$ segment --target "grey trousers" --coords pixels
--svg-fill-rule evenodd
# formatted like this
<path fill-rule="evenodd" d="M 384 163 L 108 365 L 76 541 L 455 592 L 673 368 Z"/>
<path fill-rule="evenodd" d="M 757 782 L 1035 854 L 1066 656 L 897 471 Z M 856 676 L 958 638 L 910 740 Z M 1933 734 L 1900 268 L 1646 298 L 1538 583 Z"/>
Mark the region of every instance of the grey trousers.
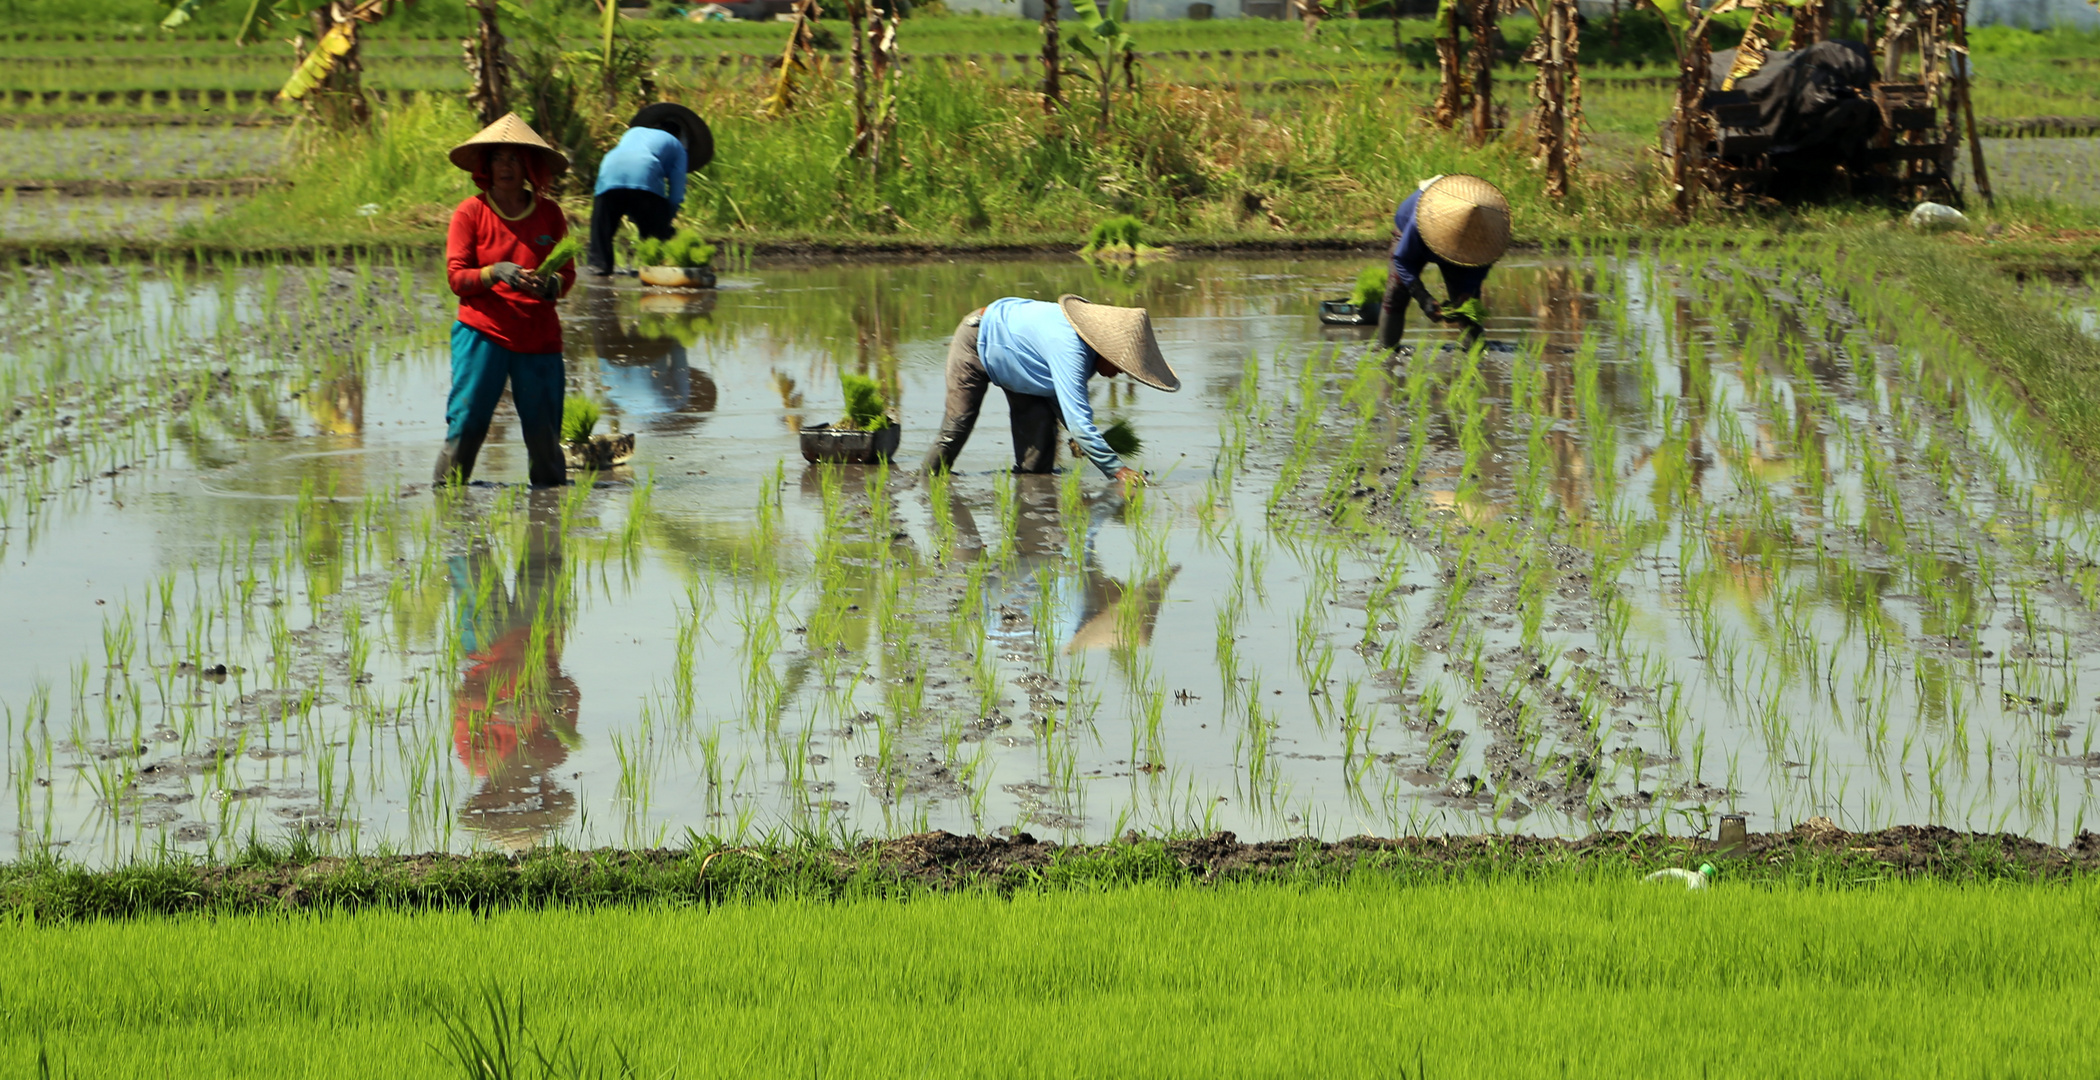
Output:
<path fill-rule="evenodd" d="M 991 380 L 978 355 L 977 336 L 983 308 L 963 319 L 951 341 L 946 368 L 945 414 L 942 427 L 922 466 L 927 473 L 949 470 L 972 433 Z M 1063 420 L 1056 398 L 1019 393 L 1002 387 L 1009 405 L 1016 473 L 1032 474 L 1049 473 L 1054 467 L 1057 435 Z"/>

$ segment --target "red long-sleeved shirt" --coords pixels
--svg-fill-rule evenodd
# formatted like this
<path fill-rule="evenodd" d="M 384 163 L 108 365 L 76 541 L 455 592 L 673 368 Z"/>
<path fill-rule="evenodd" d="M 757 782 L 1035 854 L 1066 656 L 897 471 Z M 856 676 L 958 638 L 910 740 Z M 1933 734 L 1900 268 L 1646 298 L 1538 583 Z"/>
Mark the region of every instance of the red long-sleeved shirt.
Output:
<path fill-rule="evenodd" d="M 453 292 L 461 298 L 458 321 L 485 333 L 505 348 L 524 353 L 553 353 L 562 351 L 561 327 L 554 304 L 482 277 L 482 268 L 505 260 L 531 271 L 567 233 L 566 219 L 554 202 L 536 197 L 532 209 L 516 220 L 505 220 L 481 194 L 464 199 L 452 216 L 448 232 L 448 281 Z M 559 272 L 563 294 L 573 285 L 576 274 L 573 260 Z"/>

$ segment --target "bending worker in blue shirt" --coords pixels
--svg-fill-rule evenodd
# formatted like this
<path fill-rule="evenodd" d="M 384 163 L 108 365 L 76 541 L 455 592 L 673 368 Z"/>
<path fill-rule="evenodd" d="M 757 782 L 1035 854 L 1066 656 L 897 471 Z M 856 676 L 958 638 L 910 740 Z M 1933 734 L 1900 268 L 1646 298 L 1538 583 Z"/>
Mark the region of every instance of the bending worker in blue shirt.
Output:
<path fill-rule="evenodd" d="M 684 200 L 687 174 L 706 165 L 712 158 L 712 134 L 704 120 L 684 106 L 663 101 L 646 106 L 632 118 L 629 129 L 598 165 L 585 269 L 599 277 L 613 272 L 613 239 L 623 219 L 632 221 L 642 236 L 665 241 L 674 235 L 673 220 Z"/>
<path fill-rule="evenodd" d="M 1127 374 L 1142 383 L 1170 393 L 1179 389 L 1180 379 L 1163 358 L 1146 309 L 1094 304 L 1074 295 L 1064 295 L 1055 304 L 1018 298 L 999 299 L 965 318 L 952 339 L 947 362 L 945 416 L 941 432 L 924 462 L 928 473 L 950 469 L 971 434 L 988 387 L 995 384 L 1005 391 L 1010 410 L 1016 473 L 1046 473 L 1052 470 L 1060 421 L 1104 475 L 1129 486 L 1143 482 L 1143 474 L 1127 467 L 1106 443 L 1094 421 L 1088 389 L 1090 377 Z"/>
<path fill-rule="evenodd" d="M 1395 235 L 1380 321 L 1379 346 L 1395 350 L 1400 343 L 1408 300 L 1412 298 L 1430 320 L 1464 323 L 1464 343 L 1469 345 L 1482 334 L 1478 322 L 1461 315 L 1447 315 L 1420 279 L 1423 270 L 1432 262 L 1439 267 L 1452 304 L 1479 296 L 1490 266 L 1506 252 L 1511 236 L 1509 207 L 1502 193 L 1490 183 L 1473 175 L 1455 174 L 1431 178 L 1397 207 L 1394 219 Z"/>

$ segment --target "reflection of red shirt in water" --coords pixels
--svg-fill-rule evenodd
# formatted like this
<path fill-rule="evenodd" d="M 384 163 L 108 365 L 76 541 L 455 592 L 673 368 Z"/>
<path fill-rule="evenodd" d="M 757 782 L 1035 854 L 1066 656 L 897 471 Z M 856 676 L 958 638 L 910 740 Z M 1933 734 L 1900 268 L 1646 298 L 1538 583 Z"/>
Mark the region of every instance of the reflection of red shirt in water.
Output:
<path fill-rule="evenodd" d="M 516 220 L 507 220 L 480 194 L 463 200 L 452 215 L 447 238 L 447 269 L 449 286 L 461 299 L 457 317 L 464 324 L 486 334 L 502 347 L 521 353 L 556 353 L 562 350 L 561 326 L 553 303 L 526 295 L 507 285 L 482 279 L 480 268 L 507 260 L 526 270 L 535 269 L 568 231 L 565 217 L 553 201 L 535 196 L 532 208 Z M 559 272 L 565 292 L 575 281 L 575 265 L 573 260 Z"/>
<path fill-rule="evenodd" d="M 506 632 L 484 652 L 468 654 L 473 663 L 455 700 L 455 745 L 460 759 L 474 775 L 485 777 L 517 765 L 530 770 L 552 767 L 565 759 L 567 750 L 555 728 L 573 732 L 579 693 L 573 681 L 559 673 L 557 653 L 550 634 L 546 655 L 547 691 L 538 701 L 519 693 L 518 682 L 531 635 L 529 624 Z M 552 725 L 542 709 L 553 712 Z"/>

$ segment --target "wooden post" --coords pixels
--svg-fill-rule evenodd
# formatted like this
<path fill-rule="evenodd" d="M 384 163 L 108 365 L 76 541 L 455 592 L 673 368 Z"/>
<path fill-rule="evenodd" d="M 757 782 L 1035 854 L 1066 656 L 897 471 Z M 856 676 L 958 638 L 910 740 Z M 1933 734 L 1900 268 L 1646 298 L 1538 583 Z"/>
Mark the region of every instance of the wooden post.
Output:
<path fill-rule="evenodd" d="M 1492 68 L 1500 42 L 1497 6 L 1498 0 L 1473 0 L 1471 7 L 1471 37 L 1469 57 L 1471 70 L 1472 116 L 1469 135 L 1474 143 L 1484 143 L 1500 129 L 1493 105 Z"/>
<path fill-rule="evenodd" d="M 868 157 L 871 172 L 879 172 L 895 121 L 895 99 L 891 79 L 897 63 L 896 33 L 899 20 L 893 0 L 877 0 L 871 9 L 867 32 L 870 85 L 871 136 Z"/>
<path fill-rule="evenodd" d="M 846 9 L 852 40 L 850 58 L 855 130 L 849 153 L 852 157 L 863 158 L 867 155 L 872 135 L 868 105 L 868 77 L 866 47 L 866 0 L 846 0 Z"/>
<path fill-rule="evenodd" d="M 1054 115 L 1063 105 L 1061 82 L 1061 49 L 1059 23 L 1061 0 L 1042 0 L 1044 8 L 1041 24 L 1043 38 L 1042 59 L 1044 70 L 1041 93 L 1043 109 L 1046 115 Z"/>
<path fill-rule="evenodd" d="M 1710 48 L 1708 36 L 1708 16 L 1700 15 L 1687 30 L 1680 56 L 1680 76 L 1674 109 L 1672 159 L 1673 206 L 1680 221 L 1689 221 L 1697 201 L 1697 189 L 1705 185 L 1704 153 L 1709 134 L 1706 113 L 1699 105 L 1707 89 L 1710 61 Z"/>
<path fill-rule="evenodd" d="M 1970 150 L 1972 170 L 1979 193 L 1983 196 L 1987 208 L 1994 205 L 1993 195 L 1974 116 L 1971 89 L 1970 55 L 1967 49 L 1965 3 L 1956 2 L 1950 28 L 1953 42 L 1959 49 L 1951 61 L 1954 92 L 1958 97 Z"/>

